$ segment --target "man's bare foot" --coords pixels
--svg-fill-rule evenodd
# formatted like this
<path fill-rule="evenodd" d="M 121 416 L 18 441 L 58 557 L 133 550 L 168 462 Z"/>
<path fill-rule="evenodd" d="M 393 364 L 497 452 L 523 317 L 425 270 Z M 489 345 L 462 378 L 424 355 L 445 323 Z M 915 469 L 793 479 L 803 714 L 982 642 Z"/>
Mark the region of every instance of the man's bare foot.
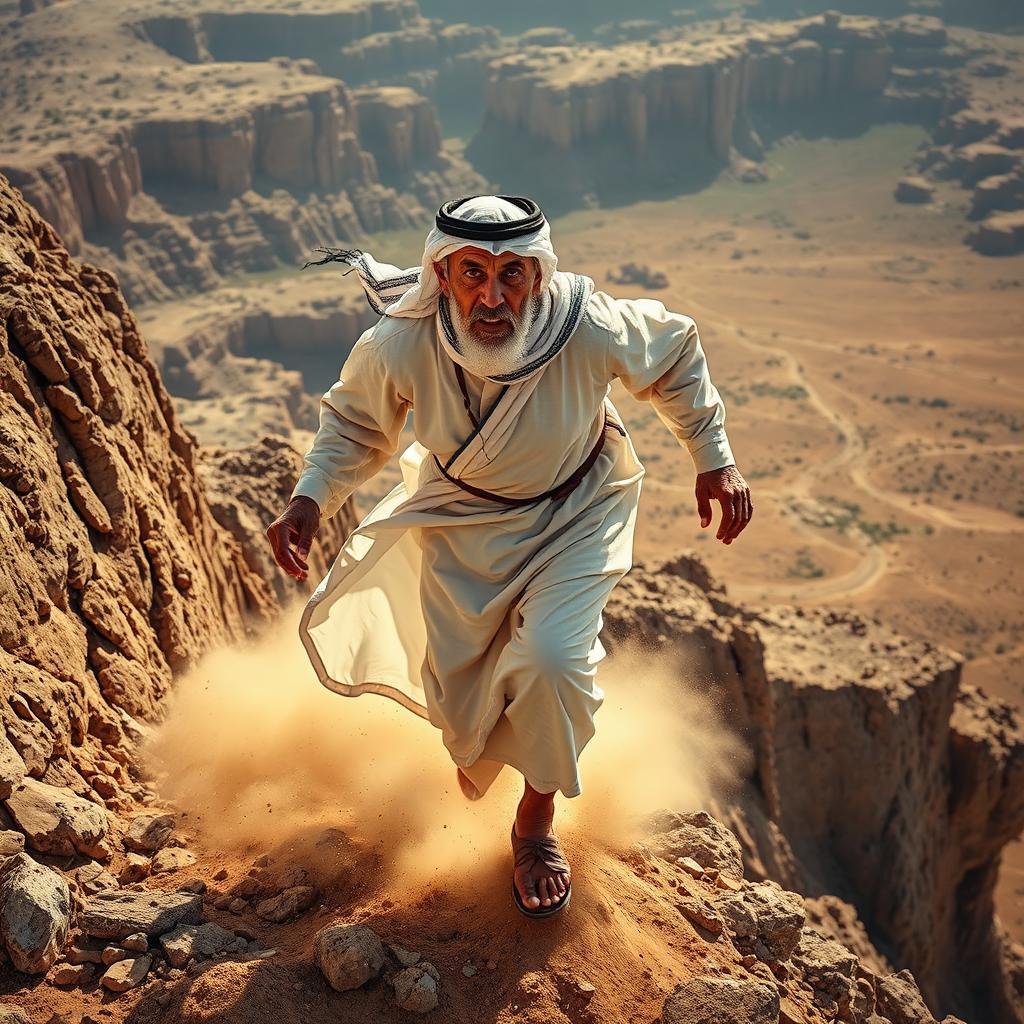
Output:
<path fill-rule="evenodd" d="M 475 786 L 463 772 L 460 767 L 456 766 L 458 782 L 461 790 L 468 800 L 474 801 L 478 799 L 480 795 L 477 791 Z"/>
<path fill-rule="evenodd" d="M 535 910 L 542 906 L 548 907 L 560 902 L 569 888 L 571 870 L 555 871 L 538 858 L 533 858 L 533 863 L 528 866 L 516 865 L 514 876 L 515 884 L 527 909 Z M 517 810 L 514 834 L 522 838 L 538 839 L 553 836 L 554 793 L 543 794 L 532 789 L 527 782 L 525 791 Z"/>

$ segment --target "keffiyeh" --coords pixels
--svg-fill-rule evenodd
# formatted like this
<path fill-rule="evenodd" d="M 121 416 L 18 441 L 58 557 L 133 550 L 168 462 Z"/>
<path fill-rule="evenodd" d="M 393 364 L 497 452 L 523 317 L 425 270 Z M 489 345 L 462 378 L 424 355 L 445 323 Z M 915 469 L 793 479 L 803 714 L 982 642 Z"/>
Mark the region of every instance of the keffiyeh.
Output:
<path fill-rule="evenodd" d="M 550 242 L 550 225 L 531 201 L 499 196 L 477 196 L 441 206 L 434 229 L 427 236 L 420 266 L 403 269 L 377 260 L 370 254 L 357 249 L 320 248 L 326 257 L 306 263 L 303 268 L 335 261 L 344 263 L 356 271 L 369 303 L 377 315 L 396 317 L 436 317 L 439 339 L 452 360 L 473 372 L 464 354 L 459 351 L 446 301 L 432 265 L 468 245 L 496 255 L 507 252 L 538 259 L 541 273 L 541 308 L 529 336 L 521 362 L 512 372 L 487 378 L 500 383 L 516 382 L 534 374 L 560 351 L 577 326 L 595 284 L 589 277 L 557 271 L 557 258 Z M 472 225 L 509 224 L 519 221 L 527 225 L 525 233 L 492 240 L 480 237 L 487 229 L 474 230 Z M 467 224 L 465 236 L 449 233 L 460 230 L 459 224 Z M 537 212 L 533 217 L 523 215 L 527 204 Z M 498 233 L 509 234 L 509 228 Z"/>

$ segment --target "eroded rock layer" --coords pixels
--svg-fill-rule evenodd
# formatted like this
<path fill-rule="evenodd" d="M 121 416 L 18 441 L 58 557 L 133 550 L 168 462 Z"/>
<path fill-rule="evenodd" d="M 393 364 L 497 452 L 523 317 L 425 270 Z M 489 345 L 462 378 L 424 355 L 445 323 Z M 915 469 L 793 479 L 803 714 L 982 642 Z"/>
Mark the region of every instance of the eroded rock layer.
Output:
<path fill-rule="evenodd" d="M 994 915 L 993 893 L 1002 849 L 1024 828 L 1024 728 L 1014 709 L 960 683 L 961 657 L 929 643 L 912 641 L 854 613 L 780 608 L 757 610 L 733 605 L 698 560 L 686 557 L 631 573 L 613 593 L 605 621 L 613 644 L 637 635 L 660 637 L 660 657 L 712 689 L 729 724 L 746 738 L 755 760 L 742 800 L 721 812 L 742 841 L 748 876 L 772 878 L 809 896 L 834 896 L 854 906 L 876 947 L 896 967 L 911 970 L 934 1013 L 956 1011 L 971 1021 L 1016 1022 L 1023 1010 L 1013 962 L 1022 952 L 1002 932 Z M 849 931 L 837 913 L 836 927 Z"/>
<path fill-rule="evenodd" d="M 364 97 L 368 120 L 361 126 L 353 91 L 336 75 L 343 50 L 359 42 L 427 27 L 413 1 L 357 0 L 342 4 L 304 5 L 302 12 L 260 0 L 235 13 L 215 8 L 182 15 L 179 6 L 154 0 L 143 14 L 110 2 L 38 10 L 20 18 L 0 13 L 0 65 L 9 71 L 0 87 L 5 132 L 0 144 L 0 168 L 64 238 L 70 252 L 116 270 L 133 305 L 211 289 L 225 276 L 297 263 L 317 244 L 352 243 L 371 233 L 423 224 L 439 191 L 484 183 L 455 152 L 441 152 L 437 115 L 428 100 L 406 88 Z M 479 34 L 441 33 L 435 25 L 429 33 L 456 56 Z"/>

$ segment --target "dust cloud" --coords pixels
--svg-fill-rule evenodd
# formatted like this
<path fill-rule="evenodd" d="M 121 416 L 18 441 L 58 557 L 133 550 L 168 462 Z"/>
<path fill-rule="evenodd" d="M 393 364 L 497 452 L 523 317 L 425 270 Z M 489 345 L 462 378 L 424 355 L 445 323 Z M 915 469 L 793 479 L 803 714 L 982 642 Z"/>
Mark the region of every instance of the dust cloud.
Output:
<path fill-rule="evenodd" d="M 455 767 L 442 743 L 440 731 L 387 698 L 372 694 L 347 699 L 319 684 L 296 633 L 301 603 L 287 610 L 274 630 L 255 643 L 213 651 L 176 685 L 165 718 L 145 746 L 144 757 L 157 778 L 160 795 L 185 812 L 206 845 L 242 855 L 274 850 L 330 828 L 340 829 L 356 844 L 373 847 L 382 879 L 395 892 L 410 891 L 443 875 L 459 878 L 499 851 L 507 855 L 511 824 L 522 787 L 522 776 L 507 766 L 481 801 L 468 802 L 458 787 Z M 607 697 L 597 716 L 597 733 L 579 757 L 584 793 L 571 800 L 556 796 L 556 829 L 569 843 L 597 840 L 607 847 L 623 847 L 639 835 L 639 817 L 656 808 L 697 809 L 726 794 L 748 769 L 746 748 L 727 727 L 677 654 L 673 663 L 637 652 L 606 659 L 597 677 Z"/>

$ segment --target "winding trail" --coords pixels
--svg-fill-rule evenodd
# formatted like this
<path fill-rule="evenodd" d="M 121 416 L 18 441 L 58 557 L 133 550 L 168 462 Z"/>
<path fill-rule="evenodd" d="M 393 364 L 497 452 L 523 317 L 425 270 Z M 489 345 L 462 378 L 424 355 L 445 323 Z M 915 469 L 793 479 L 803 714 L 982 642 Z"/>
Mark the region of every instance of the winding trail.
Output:
<path fill-rule="evenodd" d="M 706 306 L 701 314 L 718 328 L 731 331 L 735 340 L 760 357 L 771 356 L 782 362 L 793 382 L 806 390 L 808 404 L 835 430 L 840 445 L 824 458 L 799 467 L 787 481 L 785 491 L 764 485 L 758 489 L 784 503 L 796 499 L 805 507 L 820 510 L 823 515 L 833 510 L 813 492 L 822 479 L 840 469 L 852 484 L 870 500 L 945 529 L 1010 534 L 1024 533 L 1024 520 L 999 510 L 967 504 L 955 511 L 924 503 L 904 493 L 881 488 L 868 476 L 868 448 L 855 422 L 830 404 L 802 368 L 797 357 L 785 347 L 747 340 L 740 324 Z M 852 547 L 860 559 L 850 571 L 822 579 L 776 581 L 753 584 L 734 583 L 731 587 L 740 596 L 768 596 L 792 599 L 851 596 L 870 588 L 888 573 L 890 566 L 885 550 L 858 527 L 844 533 L 845 543 L 825 535 L 825 531 L 800 517 L 795 517 L 795 526 L 817 542 L 849 554 Z M 960 447 L 930 449 L 927 455 L 944 454 L 962 456 L 969 453 Z M 789 341 L 821 348 L 828 348 L 818 340 L 787 334 Z M 1024 451 L 1024 445 L 998 445 L 988 450 Z M 651 481 L 651 486 L 686 491 L 690 489 Z"/>

